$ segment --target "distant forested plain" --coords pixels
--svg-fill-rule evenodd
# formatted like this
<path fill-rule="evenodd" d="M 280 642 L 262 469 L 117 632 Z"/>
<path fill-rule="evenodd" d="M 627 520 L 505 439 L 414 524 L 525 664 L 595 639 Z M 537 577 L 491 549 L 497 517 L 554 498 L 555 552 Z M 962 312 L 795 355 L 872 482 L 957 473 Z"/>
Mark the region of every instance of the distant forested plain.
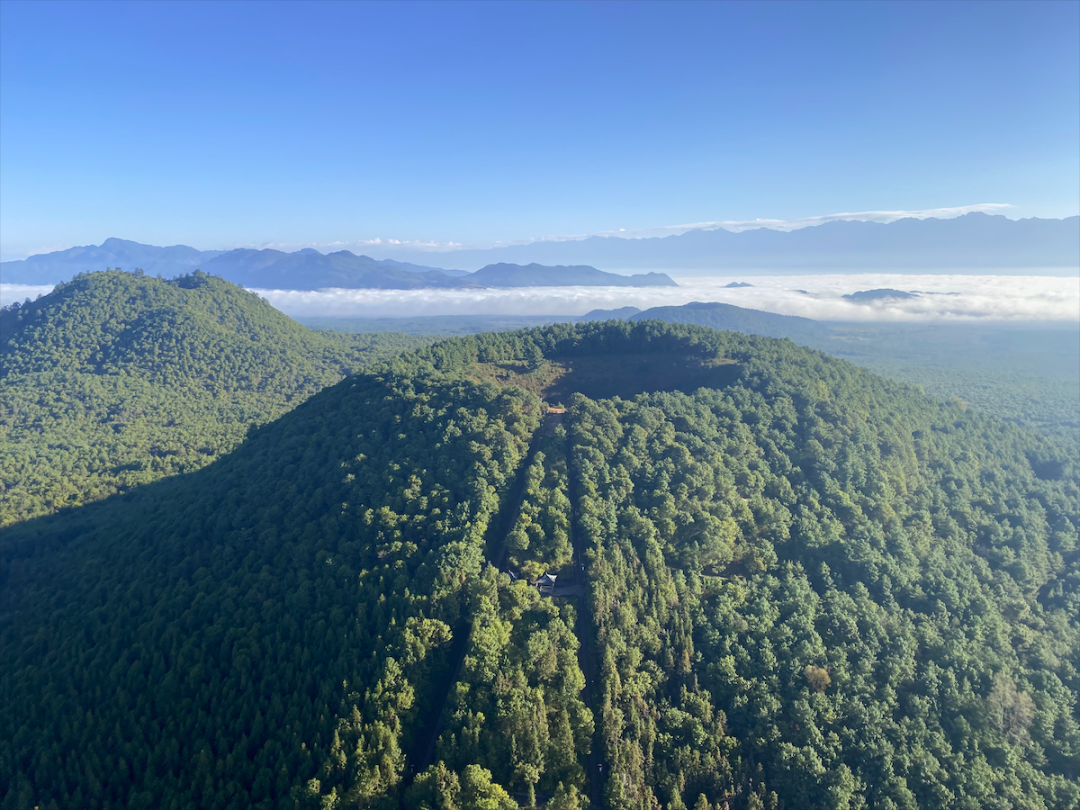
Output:
<path fill-rule="evenodd" d="M 651 321 L 578 324 L 456 338 L 377 360 L 257 429 L 216 463 L 88 506 L 24 521 L 5 530 L 0 585 L 5 712 L 0 717 L 0 807 L 398 808 L 440 810 L 546 805 L 559 810 L 598 806 L 620 810 L 862 808 L 1055 810 L 1080 805 L 1080 476 L 1074 458 L 1052 439 L 785 340 Z M 523 580 L 542 570 L 576 582 L 576 590 L 544 596 Z M 545 405 L 565 405 L 566 414 L 545 417 Z"/>
<path fill-rule="evenodd" d="M 1080 329 L 1077 325 L 1049 327 L 1034 325 L 859 325 L 832 325 L 830 338 L 809 344 L 887 377 L 922 387 L 927 393 L 941 399 L 958 399 L 962 404 L 1040 432 L 1080 456 Z"/>
<path fill-rule="evenodd" d="M 197 273 L 167 281 L 136 273 L 110 271 L 79 276 L 36 301 L 4 308 L 0 316 L 0 461 L 3 491 L 0 525 L 86 503 L 162 478 L 199 469 L 240 444 L 250 427 L 266 423 L 373 360 L 429 343 L 430 339 L 394 334 L 352 336 L 309 330 L 289 319 L 253 294 L 213 276 Z"/>

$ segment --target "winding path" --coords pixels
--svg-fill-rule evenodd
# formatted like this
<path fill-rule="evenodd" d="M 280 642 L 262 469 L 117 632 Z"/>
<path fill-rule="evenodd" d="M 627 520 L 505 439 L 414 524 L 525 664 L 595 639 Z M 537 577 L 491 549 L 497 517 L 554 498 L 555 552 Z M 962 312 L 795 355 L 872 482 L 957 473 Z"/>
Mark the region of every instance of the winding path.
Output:
<path fill-rule="evenodd" d="M 447 678 L 433 703 L 426 720 L 406 761 L 415 764 L 406 778 L 407 783 L 431 765 L 439 736 L 443 728 L 447 703 L 451 689 L 460 679 L 471 633 L 471 621 L 467 619 L 453 630 L 453 644 L 451 650 L 451 677 Z M 489 564 L 499 569 L 504 566 L 507 553 L 507 537 L 514 525 L 523 501 L 526 473 L 533 460 L 541 436 L 550 435 L 544 431 L 555 429 L 551 425 L 554 418 L 562 415 L 548 415 L 536 431 L 524 460 L 520 466 L 509 494 L 487 528 L 485 540 L 485 556 Z"/>
<path fill-rule="evenodd" d="M 587 598 L 586 567 L 584 542 L 585 536 L 580 524 L 580 513 L 578 507 L 577 476 L 572 457 L 572 447 L 568 432 L 565 452 L 569 485 L 568 495 L 571 503 L 571 534 L 574 556 L 575 593 L 565 594 L 577 599 L 577 613 L 576 632 L 579 642 L 579 664 L 585 676 L 584 700 L 593 712 L 594 730 L 587 771 L 590 803 L 594 810 L 602 808 L 603 789 L 607 776 L 602 749 L 602 716 L 599 704 L 599 687 L 594 694 L 593 685 L 598 683 L 598 663 L 595 650 L 595 629 L 592 622 Z"/>

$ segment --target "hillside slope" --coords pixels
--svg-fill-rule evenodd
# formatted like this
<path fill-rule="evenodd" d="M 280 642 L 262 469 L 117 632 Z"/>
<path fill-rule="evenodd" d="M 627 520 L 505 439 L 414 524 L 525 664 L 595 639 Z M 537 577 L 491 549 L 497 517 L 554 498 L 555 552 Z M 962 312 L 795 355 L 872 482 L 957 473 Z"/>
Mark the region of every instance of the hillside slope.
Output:
<path fill-rule="evenodd" d="M 0 316 L 0 465 L 3 481 L 0 525 L 67 506 L 77 505 L 168 475 L 197 469 L 238 445 L 250 425 L 265 423 L 374 358 L 428 341 L 399 335 L 349 336 L 311 331 L 297 324 L 255 296 L 223 280 L 198 273 L 170 281 L 116 271 L 81 276 L 28 305 L 6 309 Z"/>
<path fill-rule="evenodd" d="M 632 315 L 628 319 L 637 321 L 654 319 L 672 323 L 694 324 L 715 329 L 782 338 L 787 337 L 797 341 L 821 337 L 827 333 L 827 327 L 811 319 L 794 316 L 783 315 L 716 302 L 693 302 L 680 306 L 654 307 Z"/>
<path fill-rule="evenodd" d="M 742 308 L 726 303 L 692 303 L 681 306 L 657 307 L 638 313 L 601 312 L 598 316 L 691 324 L 791 340 L 845 359 L 882 376 L 922 387 L 927 393 L 942 399 L 958 399 L 994 416 L 1034 429 L 1053 439 L 1067 454 L 1080 461 L 1080 336 L 1074 328 L 1029 324 L 832 323 Z"/>
<path fill-rule="evenodd" d="M 2 575 L 5 712 L 0 740 L 0 806 L 273 808 L 287 806 L 444 807 L 461 799 L 503 809 L 536 797 L 574 808 L 590 793 L 611 808 L 1060 808 L 1080 802 L 1078 695 L 1080 691 L 1080 492 L 1074 467 L 1047 463 L 1046 441 L 788 342 L 651 322 L 590 324 L 454 339 L 362 371 L 257 431 L 236 451 L 192 476 L 136 491 L 121 510 L 95 506 L 26 523 L 6 533 Z M 550 599 L 486 565 L 504 533 L 519 570 L 584 571 L 577 593 Z M 432 765 L 407 788 L 431 728 L 440 729 Z M 562 425 L 540 425 L 540 399 L 569 405 Z M 584 557 L 568 563 L 567 532 Z"/>

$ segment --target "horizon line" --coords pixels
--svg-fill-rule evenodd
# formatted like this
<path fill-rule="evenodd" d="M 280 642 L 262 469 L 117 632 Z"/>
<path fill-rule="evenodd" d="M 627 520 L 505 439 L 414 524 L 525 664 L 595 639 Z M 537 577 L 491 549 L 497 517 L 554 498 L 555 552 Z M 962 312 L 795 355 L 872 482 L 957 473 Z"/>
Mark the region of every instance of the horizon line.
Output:
<path fill-rule="evenodd" d="M 216 250 L 226 252 L 239 249 L 276 250 L 286 253 L 295 253 L 305 249 L 313 249 L 323 254 L 376 248 L 386 250 L 437 255 L 447 255 L 465 251 L 484 251 L 546 243 L 577 242 L 595 238 L 634 240 L 656 239 L 682 235 L 690 232 L 724 230 L 735 234 L 759 230 L 773 230 L 788 233 L 835 222 L 862 222 L 889 224 L 906 219 L 953 219 L 975 213 L 1000 216 L 1015 221 L 1038 219 L 1063 221 L 1080 215 L 1076 214 L 1060 217 L 1007 217 L 1004 212 L 1017 207 L 1009 203 L 982 203 L 980 204 L 928 209 L 848 212 L 784 220 L 770 219 L 707 221 L 649 228 L 608 230 L 584 234 L 547 236 L 518 240 L 468 244 L 457 242 L 438 242 L 430 240 L 364 239 L 348 241 L 338 240 L 331 242 L 280 242 L 274 241 L 238 243 L 222 248 L 191 248 L 202 251 Z M 110 240 L 128 241 L 151 247 L 193 247 L 179 242 L 169 245 L 155 245 L 117 237 L 108 237 L 99 245 L 56 245 L 8 253 L 0 247 L 0 261 L 6 263 L 68 250 L 77 247 L 100 247 Z"/>

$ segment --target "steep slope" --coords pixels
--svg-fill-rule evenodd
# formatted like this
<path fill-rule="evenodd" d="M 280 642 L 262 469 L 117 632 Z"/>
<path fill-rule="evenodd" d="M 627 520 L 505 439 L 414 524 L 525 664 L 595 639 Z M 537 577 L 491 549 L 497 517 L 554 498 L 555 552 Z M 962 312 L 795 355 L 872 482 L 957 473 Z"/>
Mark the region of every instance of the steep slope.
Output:
<path fill-rule="evenodd" d="M 54 718 L 34 732 L 20 718 L 5 726 L 0 781 L 12 791 L 5 801 L 27 790 L 45 807 L 51 798 L 63 806 L 270 807 L 308 792 L 308 779 L 321 779 L 324 792 L 344 782 L 377 799 L 401 781 L 403 755 L 430 684 L 439 678 L 450 638 L 480 567 L 482 532 L 537 416 L 512 395 L 467 384 L 434 386 L 411 376 L 364 376 L 345 381 L 261 430 L 234 455 L 175 484 L 144 487 L 132 496 L 129 518 L 65 541 L 62 535 L 35 535 L 31 524 L 11 536 L 3 551 L 17 560 L 5 570 L 4 648 L 17 656 L 5 662 L 5 695 L 25 697 L 31 713 L 46 709 Z M 75 675 L 46 706 L 34 685 L 36 668 Z M 93 612 L 81 598 L 103 588 L 116 595 Z M 320 773 L 341 754 L 343 770 Z M 66 515 L 44 523 L 68 525 Z"/>
<path fill-rule="evenodd" d="M 271 420 L 321 388 L 334 383 L 373 358 L 428 341 L 400 336 L 347 336 L 307 330 L 253 295 L 227 282 L 199 273 L 168 282 L 113 270 L 77 278 L 31 304 L 5 310 L 0 317 L 0 467 L 4 483 L 0 525 L 67 506 L 77 505 L 171 474 L 197 469 L 239 444 L 249 426 Z"/>
<path fill-rule="evenodd" d="M 454 801 L 507 809 L 535 798 L 565 809 L 594 794 L 610 808 L 1069 807 L 1080 801 L 1078 695 L 1080 691 L 1080 492 L 1075 468 L 1046 466 L 1046 441 L 785 341 L 648 321 L 591 323 L 450 340 L 365 370 L 255 432 L 238 450 L 191 477 L 134 492 L 123 516 L 103 505 L 25 523 L 5 537 L 2 581 L 5 711 L 0 744 L 1 806 L 159 807 L 406 806 L 433 810 Z M 547 598 L 483 563 L 504 542 L 520 571 L 588 569 L 575 594 Z M 432 766 L 407 785 L 430 728 L 441 728 Z M 540 429 L 541 399 L 568 404 L 568 412 Z M 568 563 L 566 533 L 585 557 Z M 600 678 L 585 684 L 589 648 Z"/>
<path fill-rule="evenodd" d="M 638 308 L 633 306 L 626 306 L 621 308 L 611 309 L 596 309 L 592 310 L 580 317 L 580 321 L 621 319 L 628 319 L 642 311 Z"/>
<path fill-rule="evenodd" d="M 581 265 L 569 266 L 544 266 L 539 264 L 519 265 L 502 263 L 489 265 L 463 278 L 478 285 L 494 287 L 571 286 L 678 286 L 666 274 L 653 272 L 628 276 L 601 271 L 593 267 Z"/>

